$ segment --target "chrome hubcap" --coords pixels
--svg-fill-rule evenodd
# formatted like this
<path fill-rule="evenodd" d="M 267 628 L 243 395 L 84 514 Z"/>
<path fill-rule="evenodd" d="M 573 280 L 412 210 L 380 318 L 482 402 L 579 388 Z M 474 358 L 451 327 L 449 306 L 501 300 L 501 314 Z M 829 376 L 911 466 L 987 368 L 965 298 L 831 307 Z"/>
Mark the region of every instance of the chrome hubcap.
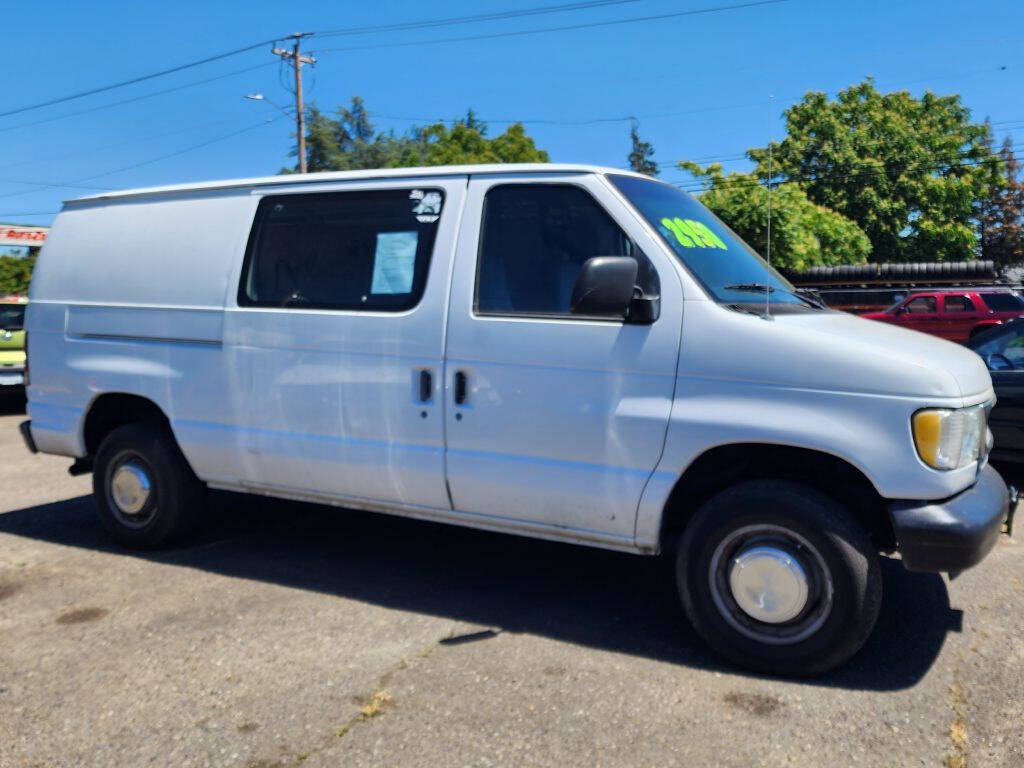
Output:
<path fill-rule="evenodd" d="M 712 600 L 723 619 L 737 632 L 758 642 L 773 645 L 787 645 L 801 642 L 816 633 L 830 616 L 833 598 L 832 577 L 823 557 L 808 539 L 786 526 L 765 522 L 745 526 L 728 532 L 715 548 L 709 564 L 708 577 Z"/>
<path fill-rule="evenodd" d="M 129 461 L 117 467 L 112 476 L 110 484 L 112 498 L 120 511 L 126 515 L 137 515 L 142 511 L 150 497 L 151 491 L 151 481 L 145 469 L 137 462 Z"/>
<path fill-rule="evenodd" d="M 745 550 L 733 557 L 729 572 L 729 584 L 733 599 L 745 613 L 756 620 L 770 624 L 784 623 L 798 616 L 805 608 L 809 593 L 808 579 L 802 565 L 786 552 L 773 546 L 756 546 Z"/>

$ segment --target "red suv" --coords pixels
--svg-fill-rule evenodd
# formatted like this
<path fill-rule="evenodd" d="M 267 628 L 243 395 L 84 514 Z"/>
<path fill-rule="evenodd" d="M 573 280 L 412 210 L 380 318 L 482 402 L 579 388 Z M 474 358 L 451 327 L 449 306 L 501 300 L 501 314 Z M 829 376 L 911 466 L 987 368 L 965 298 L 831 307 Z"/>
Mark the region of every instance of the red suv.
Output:
<path fill-rule="evenodd" d="M 942 337 L 953 341 L 962 342 L 976 334 L 1012 318 L 1024 315 L 1024 299 L 1010 290 L 980 289 L 976 290 L 936 290 L 910 293 L 907 297 L 883 312 L 865 313 L 862 317 L 894 324 Z"/>

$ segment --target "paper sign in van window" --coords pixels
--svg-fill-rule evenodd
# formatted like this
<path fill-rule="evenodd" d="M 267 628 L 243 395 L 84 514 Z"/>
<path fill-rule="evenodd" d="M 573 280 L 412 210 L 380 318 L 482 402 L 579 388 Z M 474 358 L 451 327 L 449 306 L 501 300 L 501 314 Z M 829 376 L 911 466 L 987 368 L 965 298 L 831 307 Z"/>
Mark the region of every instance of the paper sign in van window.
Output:
<path fill-rule="evenodd" d="M 411 292 L 414 273 L 418 236 L 417 231 L 377 232 L 371 290 L 371 294 L 405 294 Z"/>
<path fill-rule="evenodd" d="M 693 219 L 672 218 L 664 217 L 660 222 L 670 236 L 674 238 L 681 245 L 688 248 L 715 248 L 727 250 L 727 246 L 711 229 L 701 222 Z"/>

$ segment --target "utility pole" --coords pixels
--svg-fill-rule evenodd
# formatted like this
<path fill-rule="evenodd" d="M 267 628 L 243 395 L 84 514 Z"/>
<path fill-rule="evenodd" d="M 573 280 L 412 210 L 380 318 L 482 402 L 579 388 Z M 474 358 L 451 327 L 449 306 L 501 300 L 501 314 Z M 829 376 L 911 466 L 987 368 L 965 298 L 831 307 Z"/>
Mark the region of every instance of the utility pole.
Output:
<path fill-rule="evenodd" d="M 296 111 L 297 147 L 300 173 L 307 173 L 304 127 L 304 111 L 301 68 L 303 64 L 315 64 L 316 60 L 313 56 L 300 54 L 300 45 L 302 38 L 307 37 L 311 33 L 296 33 L 288 37 L 294 40 L 293 49 L 274 47 L 271 52 L 284 60 L 290 60 L 294 67 Z"/>

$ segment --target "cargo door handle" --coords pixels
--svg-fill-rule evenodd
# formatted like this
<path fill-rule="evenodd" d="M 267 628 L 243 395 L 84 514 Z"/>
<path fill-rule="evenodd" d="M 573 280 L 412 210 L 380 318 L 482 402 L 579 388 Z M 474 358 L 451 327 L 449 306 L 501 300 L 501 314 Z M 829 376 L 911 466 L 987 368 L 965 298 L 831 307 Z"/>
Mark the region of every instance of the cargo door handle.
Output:
<path fill-rule="evenodd" d="M 460 406 L 466 402 L 467 392 L 467 376 L 465 372 L 461 371 L 457 371 L 454 376 L 454 403 Z"/>
<path fill-rule="evenodd" d="M 432 392 L 432 376 L 430 371 L 426 370 L 421 370 L 419 376 L 419 398 L 421 402 L 428 402 L 431 400 Z"/>

